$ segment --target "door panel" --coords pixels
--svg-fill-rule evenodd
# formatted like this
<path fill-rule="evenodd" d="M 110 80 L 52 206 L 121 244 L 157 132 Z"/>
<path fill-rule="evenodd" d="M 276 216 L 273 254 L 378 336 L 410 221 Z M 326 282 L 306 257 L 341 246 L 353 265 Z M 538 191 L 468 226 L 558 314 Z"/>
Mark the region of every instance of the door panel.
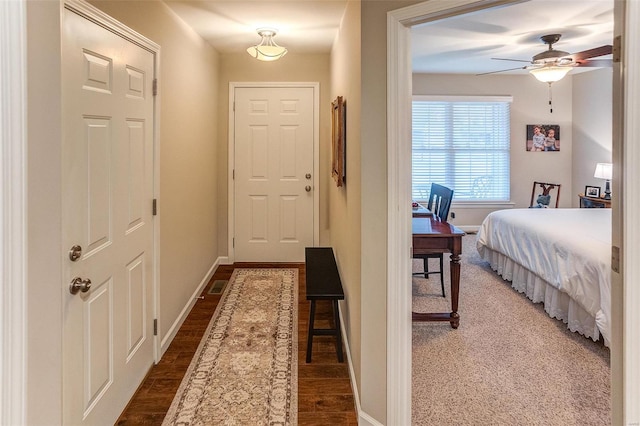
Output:
<path fill-rule="evenodd" d="M 314 245 L 313 175 L 314 125 L 314 93 L 312 88 L 290 87 L 271 87 L 267 88 L 236 88 L 234 93 L 235 105 L 234 151 L 235 165 L 234 196 L 235 204 L 234 215 L 235 261 L 272 262 L 304 262 L 304 247 Z"/>
<path fill-rule="evenodd" d="M 153 363 L 153 315 L 152 304 L 153 232 L 151 211 L 153 194 L 153 98 L 151 89 L 154 72 L 155 54 L 65 8 L 62 29 L 63 51 L 63 145 L 62 150 L 63 220 L 62 227 L 63 253 L 76 244 L 83 248 L 79 260 L 63 259 L 64 325 L 63 404 L 64 424 L 114 424 Z M 72 295 L 68 285 L 75 277 L 92 282 L 89 289 Z"/>

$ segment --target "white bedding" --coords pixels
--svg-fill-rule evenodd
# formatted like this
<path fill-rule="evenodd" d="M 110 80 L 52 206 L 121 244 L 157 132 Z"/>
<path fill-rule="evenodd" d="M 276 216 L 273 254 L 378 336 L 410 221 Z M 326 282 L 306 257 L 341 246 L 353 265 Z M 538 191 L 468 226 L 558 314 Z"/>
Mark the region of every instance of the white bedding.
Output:
<path fill-rule="evenodd" d="M 597 209 L 517 209 L 496 211 L 486 217 L 477 235 L 477 248 L 481 256 L 504 278 L 512 282 L 512 286 L 535 302 L 544 302 L 546 311 L 550 316 L 563 320 L 570 330 L 578 332 L 596 341 L 602 333 L 607 347 L 611 338 L 610 307 L 611 280 L 610 271 L 611 241 L 611 209 Z"/>

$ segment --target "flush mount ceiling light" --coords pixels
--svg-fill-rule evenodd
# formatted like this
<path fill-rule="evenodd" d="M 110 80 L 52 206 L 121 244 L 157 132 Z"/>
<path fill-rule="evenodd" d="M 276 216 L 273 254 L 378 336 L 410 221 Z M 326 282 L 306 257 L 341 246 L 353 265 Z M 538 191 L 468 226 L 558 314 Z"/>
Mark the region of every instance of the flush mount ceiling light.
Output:
<path fill-rule="evenodd" d="M 287 52 L 287 48 L 277 45 L 273 39 L 277 33 L 276 29 L 267 28 L 262 28 L 257 30 L 257 32 L 262 38 L 259 44 L 249 47 L 246 51 L 253 57 L 262 61 L 272 61 L 282 58 Z"/>

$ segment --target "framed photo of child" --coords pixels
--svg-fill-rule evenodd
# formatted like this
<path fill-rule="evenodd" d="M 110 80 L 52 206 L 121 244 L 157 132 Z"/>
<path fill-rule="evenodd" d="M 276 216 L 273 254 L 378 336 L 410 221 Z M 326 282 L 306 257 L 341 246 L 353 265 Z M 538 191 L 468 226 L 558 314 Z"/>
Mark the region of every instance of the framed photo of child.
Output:
<path fill-rule="evenodd" d="M 544 152 L 551 151 L 555 152 L 560 151 L 560 126 L 553 124 L 535 124 L 526 126 L 526 151 L 535 152 Z"/>

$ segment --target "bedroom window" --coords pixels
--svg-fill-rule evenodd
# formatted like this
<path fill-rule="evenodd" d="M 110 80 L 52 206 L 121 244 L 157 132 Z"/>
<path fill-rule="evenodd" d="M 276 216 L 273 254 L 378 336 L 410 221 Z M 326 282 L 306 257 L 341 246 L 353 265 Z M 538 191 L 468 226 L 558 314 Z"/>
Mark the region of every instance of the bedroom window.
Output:
<path fill-rule="evenodd" d="M 510 109 L 511 97 L 414 96 L 412 108 L 412 198 L 416 200 L 428 200 L 430 185 L 434 182 L 454 189 L 454 201 L 466 202 L 509 201 L 510 197 Z"/>

